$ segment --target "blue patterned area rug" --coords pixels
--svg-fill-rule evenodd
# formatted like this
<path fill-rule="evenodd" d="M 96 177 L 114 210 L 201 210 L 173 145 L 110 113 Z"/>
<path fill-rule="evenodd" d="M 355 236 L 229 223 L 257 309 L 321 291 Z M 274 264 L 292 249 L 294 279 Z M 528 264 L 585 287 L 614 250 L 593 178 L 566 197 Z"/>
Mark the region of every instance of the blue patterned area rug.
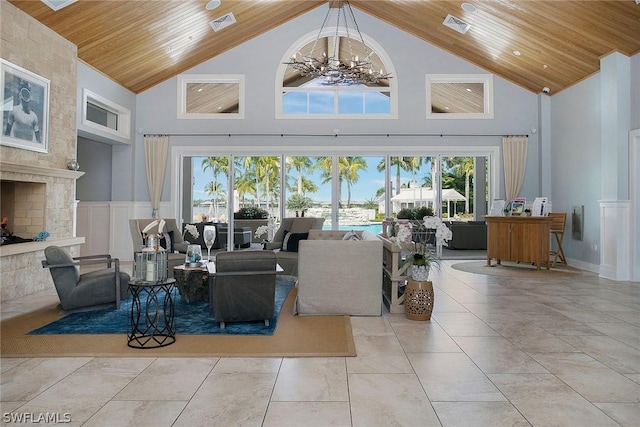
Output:
<path fill-rule="evenodd" d="M 275 305 L 275 312 L 267 327 L 263 321 L 245 322 L 229 322 L 222 330 L 209 313 L 209 302 L 195 302 L 188 304 L 182 301 L 176 289 L 172 295 L 174 299 L 175 326 L 176 334 L 211 335 L 273 335 L 276 327 L 279 314 L 285 300 L 295 283 L 295 278 L 290 276 L 279 276 L 276 280 Z M 74 313 L 27 333 L 33 335 L 70 334 L 127 334 L 132 298 L 122 301 L 120 309 L 109 309 Z"/>

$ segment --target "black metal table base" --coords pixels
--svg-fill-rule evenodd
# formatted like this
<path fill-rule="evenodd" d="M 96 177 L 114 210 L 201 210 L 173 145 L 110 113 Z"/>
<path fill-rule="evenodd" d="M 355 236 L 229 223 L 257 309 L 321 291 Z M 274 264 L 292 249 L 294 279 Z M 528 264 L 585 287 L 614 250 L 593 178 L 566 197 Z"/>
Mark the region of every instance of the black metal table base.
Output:
<path fill-rule="evenodd" d="M 175 287 L 175 279 L 171 278 L 163 282 L 154 283 L 144 282 L 129 282 L 129 290 L 132 296 L 132 303 L 130 315 L 128 334 L 128 346 L 134 348 L 155 348 L 167 346 L 175 342 L 174 311 L 174 305 L 172 294 Z"/>

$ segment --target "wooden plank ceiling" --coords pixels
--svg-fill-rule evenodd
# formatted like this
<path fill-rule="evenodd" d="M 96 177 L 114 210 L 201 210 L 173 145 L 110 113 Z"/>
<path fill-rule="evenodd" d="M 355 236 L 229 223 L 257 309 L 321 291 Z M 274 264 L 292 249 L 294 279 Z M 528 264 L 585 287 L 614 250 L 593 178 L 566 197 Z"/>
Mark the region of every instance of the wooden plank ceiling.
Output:
<path fill-rule="evenodd" d="M 461 8 L 462 1 L 406 0 L 351 0 L 352 6 L 529 90 L 535 93 L 547 86 L 553 94 L 599 71 L 599 58 L 615 50 L 630 56 L 640 51 L 640 7 L 632 0 L 581 1 L 505 0 L 468 0 L 478 9 L 473 14 Z M 113 1 L 79 0 L 57 11 L 36 0 L 8 0 L 13 4 L 78 46 L 78 57 L 82 60 L 134 92 L 141 92 L 253 38 L 326 2 L 322 0 L 222 0 L 219 7 L 211 11 L 204 9 L 209 0 L 123 0 Z M 467 33 L 463 35 L 441 24 L 448 13 L 472 25 Z M 231 11 L 238 22 L 215 33 L 210 22 Z"/>

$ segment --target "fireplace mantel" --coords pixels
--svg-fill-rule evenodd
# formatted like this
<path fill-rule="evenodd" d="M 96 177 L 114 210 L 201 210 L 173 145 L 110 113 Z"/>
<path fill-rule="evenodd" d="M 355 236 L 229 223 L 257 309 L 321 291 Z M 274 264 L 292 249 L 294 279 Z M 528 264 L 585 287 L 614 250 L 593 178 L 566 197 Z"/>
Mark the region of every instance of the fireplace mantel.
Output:
<path fill-rule="evenodd" d="M 65 169 L 60 169 L 41 166 L 20 164 L 7 162 L 0 162 L 0 172 L 9 172 L 39 175 L 64 178 L 77 179 L 84 175 L 85 172 L 81 171 L 76 171 Z"/>
<path fill-rule="evenodd" d="M 52 245 L 64 247 L 84 244 L 86 238 L 82 237 L 72 237 L 68 238 L 53 238 L 43 241 L 38 241 L 18 243 L 7 245 L 0 245 L 0 257 L 22 254 L 44 250 L 47 247 Z"/>

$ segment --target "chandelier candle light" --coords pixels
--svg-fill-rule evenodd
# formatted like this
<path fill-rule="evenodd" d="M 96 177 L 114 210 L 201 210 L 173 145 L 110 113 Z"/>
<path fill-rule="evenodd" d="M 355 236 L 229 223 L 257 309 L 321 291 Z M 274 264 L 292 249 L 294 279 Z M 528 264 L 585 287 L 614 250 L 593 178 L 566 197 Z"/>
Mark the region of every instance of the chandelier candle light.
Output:
<path fill-rule="evenodd" d="M 337 10 L 337 18 L 333 40 L 333 49 L 329 55 L 324 51 L 321 56 L 314 56 L 317 44 L 321 39 L 332 8 L 330 7 L 325 17 L 317 37 L 308 56 L 299 52 L 284 64 L 289 65 L 303 76 L 309 76 L 320 81 L 324 85 L 351 85 L 355 84 L 372 85 L 378 84 L 382 80 L 393 78 L 382 70 L 374 71 L 370 59 L 374 52 L 366 46 L 349 2 L 345 0 L 340 2 L 340 6 Z M 364 49 L 365 55 L 363 59 L 353 53 L 351 34 L 357 35 L 359 39 L 353 39 L 359 41 Z M 345 34 L 349 50 L 349 58 L 340 58 L 339 41 L 341 39 L 340 34 Z M 350 20 L 354 28 L 350 30 Z"/>

